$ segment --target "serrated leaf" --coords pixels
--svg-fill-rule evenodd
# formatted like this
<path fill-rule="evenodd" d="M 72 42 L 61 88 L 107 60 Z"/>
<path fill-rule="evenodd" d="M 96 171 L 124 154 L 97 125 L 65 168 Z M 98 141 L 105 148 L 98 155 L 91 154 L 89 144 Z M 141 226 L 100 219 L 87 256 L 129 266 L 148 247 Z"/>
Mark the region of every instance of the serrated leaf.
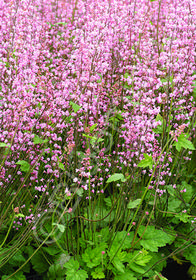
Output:
<path fill-rule="evenodd" d="M 128 209 L 132 209 L 135 208 L 140 204 L 141 200 L 142 199 L 137 199 L 133 201 L 130 201 L 127 206 Z"/>
<path fill-rule="evenodd" d="M 134 277 L 134 273 L 131 271 L 127 269 L 126 269 L 124 273 L 119 274 L 115 276 L 114 280 L 138 280 L 136 279 L 138 278 Z"/>
<path fill-rule="evenodd" d="M 84 270 L 79 270 L 73 274 L 68 272 L 67 271 L 67 275 L 66 280 L 83 280 L 88 279 L 88 275 L 86 271 Z"/>
<path fill-rule="evenodd" d="M 106 247 L 106 245 L 105 243 L 101 245 L 98 246 L 100 247 L 97 247 L 93 249 L 92 249 L 89 247 L 87 248 L 82 256 L 82 258 L 89 268 L 92 268 L 98 266 L 100 263 L 101 265 L 102 259 L 102 251 L 105 251 Z"/>
<path fill-rule="evenodd" d="M 47 271 L 49 267 L 49 265 L 45 258 L 44 258 L 42 253 L 38 251 L 35 255 L 33 255 L 32 259 L 31 257 L 31 262 L 34 270 L 39 273 L 43 273 Z"/>
<path fill-rule="evenodd" d="M 177 142 L 174 142 L 173 147 L 174 145 L 179 153 L 181 149 L 182 148 L 191 150 L 195 150 L 195 148 L 192 142 L 187 139 L 187 135 L 183 133 L 178 137 L 177 141 L 178 140 Z"/>
<path fill-rule="evenodd" d="M 67 270 L 75 272 L 76 271 L 79 269 L 79 265 L 78 261 L 76 261 L 72 259 L 69 260 L 69 261 L 64 264 L 64 266 Z"/>
<path fill-rule="evenodd" d="M 125 231 L 118 231 L 115 236 L 114 240 L 113 241 L 113 245 L 117 247 L 118 246 L 120 245 L 118 244 L 122 244 L 121 247 L 123 249 L 129 249 L 130 247 L 130 245 L 134 237 L 134 232 L 130 232 L 128 236 L 128 233 Z"/>
<path fill-rule="evenodd" d="M 171 243 L 175 238 L 175 236 L 170 235 L 163 231 L 157 229 L 156 230 L 154 226 L 148 226 L 146 229 L 145 226 L 140 226 L 138 230 L 139 237 L 140 236 L 142 236 L 142 240 L 141 238 L 140 243 L 146 250 L 148 250 L 152 252 L 158 252 L 158 248 L 161 247 L 165 246 L 167 243 Z"/>
<path fill-rule="evenodd" d="M 84 280 L 88 278 L 88 276 L 87 272 L 83 270 L 79 270 L 79 265 L 78 261 L 76 261 L 72 259 L 70 259 L 69 262 L 65 263 L 64 266 L 67 269 L 66 274 L 67 275 L 66 280 Z"/>
<path fill-rule="evenodd" d="M 27 161 L 23 160 L 21 160 L 16 163 L 16 164 L 20 165 L 20 167 L 21 171 L 26 172 L 28 172 L 29 171 L 31 166 L 30 165 Z"/>
<path fill-rule="evenodd" d="M 143 154 L 144 158 L 145 159 L 141 160 L 138 164 L 138 167 L 140 167 L 144 168 L 149 167 L 151 170 L 154 162 L 152 158 L 153 157 L 146 154 Z"/>
<path fill-rule="evenodd" d="M 129 261 L 129 265 L 133 263 L 134 263 L 138 266 L 146 266 L 146 265 L 152 258 L 152 256 L 147 252 L 149 251 L 147 251 L 143 249 L 144 250 L 136 250 L 132 253 L 129 253 L 127 257 L 127 258 Z"/>
<path fill-rule="evenodd" d="M 22 271 L 20 271 L 18 272 L 11 277 L 10 276 L 11 275 L 3 275 L 1 279 L 2 280 L 7 280 L 9 276 L 9 279 L 10 280 L 26 280 L 26 277 L 24 276 Z"/>
<path fill-rule="evenodd" d="M 77 113 L 82 107 L 75 103 L 71 101 L 70 100 L 70 105 L 71 105 L 73 110 L 74 110 L 75 113 Z"/>
<path fill-rule="evenodd" d="M 177 218 L 184 223 L 187 223 L 189 220 L 191 216 L 186 213 L 177 213 L 175 216 L 175 218 Z"/>
<path fill-rule="evenodd" d="M 121 180 L 123 183 L 125 179 L 126 180 L 123 174 L 121 173 L 116 173 L 112 175 L 108 178 L 108 179 L 106 183 L 114 182 L 120 180 Z"/>
<path fill-rule="evenodd" d="M 103 273 L 102 268 L 96 268 L 95 271 L 92 271 L 91 274 L 94 280 L 95 279 L 105 279 L 105 274 Z"/>
<path fill-rule="evenodd" d="M 117 270 L 118 272 L 123 273 L 125 272 L 125 265 L 123 264 L 126 260 L 127 252 L 123 251 L 121 253 L 121 250 L 117 252 L 117 248 L 118 246 L 114 245 L 116 244 L 113 244 L 108 253 L 108 254 L 113 265 Z"/>

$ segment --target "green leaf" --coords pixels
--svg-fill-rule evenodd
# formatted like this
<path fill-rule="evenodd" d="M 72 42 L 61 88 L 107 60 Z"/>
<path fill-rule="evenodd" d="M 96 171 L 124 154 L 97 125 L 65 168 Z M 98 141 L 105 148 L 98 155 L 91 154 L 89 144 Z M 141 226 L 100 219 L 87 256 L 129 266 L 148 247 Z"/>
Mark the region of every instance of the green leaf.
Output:
<path fill-rule="evenodd" d="M 65 170 L 64 166 L 62 162 L 58 162 L 58 165 L 60 169 L 64 171 Z"/>
<path fill-rule="evenodd" d="M 99 267 L 94 270 L 96 271 L 91 272 L 91 274 L 94 280 L 95 279 L 105 279 L 105 275 L 102 270 L 102 268 L 99 268 Z"/>
<path fill-rule="evenodd" d="M 195 150 L 195 148 L 191 141 L 190 141 L 187 139 L 188 137 L 189 136 L 183 133 L 178 137 L 177 141 L 178 140 L 177 142 L 174 142 L 173 147 L 174 145 L 179 153 L 182 147 L 183 148 L 191 150 Z"/>
<path fill-rule="evenodd" d="M 138 278 L 134 277 L 134 273 L 131 271 L 127 269 L 126 269 L 124 273 L 119 274 L 115 276 L 114 280 L 138 280 L 136 279 Z"/>
<path fill-rule="evenodd" d="M 128 236 L 128 233 L 125 231 L 118 231 L 115 236 L 114 240 L 113 241 L 113 245 L 117 247 L 118 247 L 120 244 L 122 249 L 127 249 L 131 248 L 131 243 L 134 237 L 134 232 L 130 232 Z"/>
<path fill-rule="evenodd" d="M 51 26 L 61 25 L 65 26 L 65 25 L 69 24 L 66 22 L 59 22 L 54 24 Z"/>
<path fill-rule="evenodd" d="M 127 257 L 127 258 L 129 261 L 129 265 L 133 263 L 134 263 L 140 266 L 146 266 L 146 265 L 152 258 L 151 254 L 150 256 L 148 252 L 149 251 L 147 251 L 143 249 L 141 250 L 136 250 L 132 253 L 129 253 Z"/>
<path fill-rule="evenodd" d="M 140 244 L 147 250 L 148 250 L 152 252 L 158 252 L 158 248 L 161 247 L 165 246 L 168 243 L 174 242 L 175 236 L 170 235 L 165 232 L 161 230 L 155 229 L 155 227 L 153 226 L 148 226 L 146 229 L 145 226 L 140 226 L 138 230 L 138 235 L 143 238 L 140 240 Z"/>
<path fill-rule="evenodd" d="M 10 144 L 6 143 L 0 142 L 0 148 L 3 147 L 10 147 Z"/>
<path fill-rule="evenodd" d="M 90 247 L 86 249 L 83 255 L 82 256 L 82 260 L 83 258 L 84 262 L 86 262 L 88 267 L 91 268 L 98 266 L 100 263 L 101 265 L 102 259 L 102 251 L 105 251 L 106 247 L 106 245 L 105 243 L 101 245 L 98 245 L 100 246 L 93 249 L 90 248 Z"/>
<path fill-rule="evenodd" d="M 108 254 L 113 265 L 117 270 L 118 272 L 123 273 L 125 272 L 125 267 L 123 263 L 126 261 L 127 252 L 123 251 L 121 253 L 121 250 L 117 252 L 117 249 L 119 245 L 119 243 L 117 247 L 115 244 L 113 244 L 108 253 Z"/>
<path fill-rule="evenodd" d="M 98 82 L 96 83 L 101 83 L 102 81 L 102 75 L 100 73 L 96 73 L 99 75 L 100 79 L 96 81 Z"/>
<path fill-rule="evenodd" d="M 187 223 L 189 220 L 191 216 L 186 213 L 179 213 L 175 215 L 175 218 L 177 218 L 184 223 Z"/>
<path fill-rule="evenodd" d="M 141 199 L 137 199 L 133 201 L 131 201 L 129 202 L 127 208 L 130 209 L 136 208 L 140 203 L 141 201 Z"/>
<path fill-rule="evenodd" d="M 79 262 L 74 260 L 75 259 L 70 259 L 69 261 L 64 264 L 64 267 L 71 272 L 73 272 L 73 273 L 79 269 Z"/>
<path fill-rule="evenodd" d="M 16 267 L 22 265 L 26 260 L 25 258 L 22 254 L 21 250 L 20 250 L 16 252 L 9 261 L 9 265 L 10 264 L 14 267 Z"/>
<path fill-rule="evenodd" d="M 33 143 L 36 144 L 42 144 L 48 142 L 48 141 L 46 138 L 45 140 L 41 139 L 38 135 L 34 135 Z"/>
<path fill-rule="evenodd" d="M 139 162 L 138 167 L 143 167 L 144 168 L 149 167 L 151 170 L 154 162 L 152 158 L 153 157 L 146 154 L 144 154 L 144 159 Z"/>
<path fill-rule="evenodd" d="M 48 262 L 47 261 L 43 255 L 39 250 L 35 255 L 33 255 L 32 259 L 31 257 L 31 262 L 34 270 L 40 274 L 46 272 L 48 270 L 49 266 Z"/>
<path fill-rule="evenodd" d="M 75 103 L 71 101 L 70 100 L 70 105 L 71 105 L 73 110 L 74 110 L 75 113 L 77 113 L 82 107 Z"/>
<path fill-rule="evenodd" d="M 20 165 L 20 167 L 21 171 L 26 172 L 28 172 L 29 171 L 31 166 L 30 165 L 27 161 L 23 160 L 21 160 L 16 163 L 16 164 Z"/>
<path fill-rule="evenodd" d="M 79 188 L 78 190 L 77 188 L 76 194 L 80 197 L 82 197 L 84 192 L 84 189 L 83 188 Z"/>
<path fill-rule="evenodd" d="M 59 231 L 63 233 L 65 230 L 65 226 L 61 224 L 54 223 L 51 225 L 58 226 L 56 227 L 60 230 Z"/>
<path fill-rule="evenodd" d="M 64 266 L 67 269 L 66 274 L 67 275 L 66 280 L 84 280 L 88 278 L 88 275 L 86 271 L 82 270 L 77 270 L 79 269 L 79 265 L 78 261 L 76 261 L 72 259 L 70 259 L 69 262 L 65 263 Z"/>
<path fill-rule="evenodd" d="M 92 133 L 97 126 L 97 124 L 95 124 L 90 127 L 90 132 Z"/>
<path fill-rule="evenodd" d="M 70 274 L 68 271 L 67 275 L 66 280 L 83 280 L 88 279 L 88 275 L 86 271 L 84 270 L 80 270 L 74 273 L 75 274 Z"/>
<path fill-rule="evenodd" d="M 122 181 L 120 182 L 124 182 L 126 180 L 123 174 L 121 173 L 116 173 L 112 175 L 111 175 L 108 179 L 106 183 L 114 182 L 120 180 Z"/>
<path fill-rule="evenodd" d="M 26 277 L 24 276 L 22 271 L 20 271 L 18 272 L 11 277 L 10 278 L 9 276 L 11 275 L 6 275 L 2 276 L 1 280 L 7 280 L 8 278 L 9 277 L 9 279 L 10 280 L 26 280 Z"/>
<path fill-rule="evenodd" d="M 60 250 L 55 243 L 47 247 L 43 247 L 41 248 L 49 254 L 49 255 L 53 256 L 61 252 Z"/>

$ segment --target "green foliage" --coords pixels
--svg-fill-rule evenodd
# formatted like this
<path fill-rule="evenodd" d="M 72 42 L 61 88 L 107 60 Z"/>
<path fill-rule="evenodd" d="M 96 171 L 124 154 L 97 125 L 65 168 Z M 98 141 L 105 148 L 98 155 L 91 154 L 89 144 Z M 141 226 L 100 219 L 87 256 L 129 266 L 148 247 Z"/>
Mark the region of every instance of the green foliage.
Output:
<path fill-rule="evenodd" d="M 138 167 L 140 167 L 144 168 L 149 167 L 151 170 L 154 163 L 153 158 L 152 160 L 152 156 L 150 156 L 144 153 L 144 159 L 142 160 L 138 163 Z"/>
<path fill-rule="evenodd" d="M 134 274 L 131 270 L 127 269 L 126 269 L 124 273 L 119 274 L 115 276 L 114 280 L 138 280 L 136 279 L 138 278 L 134 277 Z"/>
<path fill-rule="evenodd" d="M 49 266 L 48 262 L 47 261 L 43 255 L 39 250 L 38 252 L 37 252 L 32 256 L 31 261 L 33 268 L 36 272 L 41 273 L 39 274 L 46 272 L 48 270 Z"/>
<path fill-rule="evenodd" d="M 141 201 L 141 199 L 137 199 L 133 201 L 131 201 L 129 202 L 127 208 L 130 209 L 137 208 L 138 204 L 139 205 Z"/>
<path fill-rule="evenodd" d="M 103 272 L 101 266 L 100 268 L 98 267 L 94 269 L 96 270 L 94 271 L 92 271 L 91 274 L 94 280 L 95 279 L 105 279 L 105 274 Z"/>
<path fill-rule="evenodd" d="M 59 231 L 63 233 L 65 230 L 65 226 L 61 224 L 53 223 L 54 226 L 58 226 L 56 227 L 60 230 Z"/>
<path fill-rule="evenodd" d="M 99 247 L 94 247 L 96 248 L 92 249 L 89 247 L 87 248 L 82 256 L 84 263 L 85 261 L 87 265 L 90 269 L 91 268 L 98 266 L 100 263 L 101 265 L 102 257 L 102 251 L 105 251 L 106 247 L 106 244 L 102 243 L 104 244 L 99 244 Z"/>
<path fill-rule="evenodd" d="M 116 173 L 112 175 L 108 178 L 108 179 L 106 183 L 115 182 L 120 180 L 121 182 L 125 182 L 126 180 L 123 174 L 121 173 Z"/>
<path fill-rule="evenodd" d="M 148 226 L 146 229 L 145 226 L 140 226 L 138 230 L 139 237 L 140 236 L 142 236 L 142 240 L 141 238 L 140 243 L 146 250 L 150 250 L 152 252 L 158 252 L 158 248 L 161 247 L 165 246 L 168 243 L 174 242 L 175 236 L 170 235 L 165 232 L 161 230 L 156 229 L 154 226 Z"/>
<path fill-rule="evenodd" d="M 70 106 L 71 104 L 72 108 L 76 114 L 80 109 L 82 109 L 80 108 L 82 107 L 77 104 L 71 101 L 70 102 Z"/>
<path fill-rule="evenodd" d="M 66 269 L 66 275 L 67 275 L 66 279 L 69 280 L 84 280 L 88 278 L 88 275 L 86 271 L 81 269 L 79 271 L 80 264 L 79 266 L 79 262 L 72 259 L 70 259 L 69 262 L 65 263 L 64 266 Z"/>
<path fill-rule="evenodd" d="M 34 135 L 33 142 L 35 144 L 41 144 L 49 142 L 48 141 L 47 139 L 44 140 L 39 137 L 38 135 Z"/>
<path fill-rule="evenodd" d="M 21 166 L 20 167 L 21 171 L 26 172 L 28 172 L 29 171 L 31 166 L 30 165 L 27 161 L 23 160 L 21 160 L 15 163 Z"/>
<path fill-rule="evenodd" d="M 48 279 L 53 280 L 63 280 L 65 275 L 65 271 L 67 270 L 63 269 L 62 268 L 60 264 L 54 264 L 50 266 L 49 269 L 48 273 L 47 274 Z"/>
<path fill-rule="evenodd" d="M 175 146 L 178 152 L 180 152 L 182 148 L 191 150 L 195 150 L 195 148 L 191 141 L 190 142 L 187 138 L 189 137 L 189 135 L 182 133 L 178 136 L 177 141 L 178 139 L 177 143 L 176 140 L 173 145 L 174 146 Z"/>
<path fill-rule="evenodd" d="M 9 279 L 12 280 L 26 280 L 26 278 L 23 273 L 24 272 L 20 271 L 18 272 L 12 276 L 10 278 L 10 275 L 6 275 L 2 276 L 1 280 L 7 280 L 9 276 Z"/>

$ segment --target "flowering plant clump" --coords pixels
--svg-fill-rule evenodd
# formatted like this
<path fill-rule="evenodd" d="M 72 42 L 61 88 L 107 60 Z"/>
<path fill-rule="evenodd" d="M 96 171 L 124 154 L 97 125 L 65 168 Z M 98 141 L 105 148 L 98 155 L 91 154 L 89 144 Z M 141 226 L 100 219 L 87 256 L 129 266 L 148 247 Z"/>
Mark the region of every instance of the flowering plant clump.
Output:
<path fill-rule="evenodd" d="M 192 0 L 140 0 L 136 1 L 104 0 L 1 0 L 0 5 L 0 18 L 2 23 L 0 29 L 0 148 L 0 272 L 2 279 L 23 279 L 32 269 L 48 279 L 142 279 L 146 277 L 163 280 L 161 273 L 168 257 L 176 257 L 178 262 L 189 261 L 192 265 L 190 274 L 194 277 L 196 264 L 195 232 L 196 198 L 195 165 L 196 87 L 196 3 Z"/>

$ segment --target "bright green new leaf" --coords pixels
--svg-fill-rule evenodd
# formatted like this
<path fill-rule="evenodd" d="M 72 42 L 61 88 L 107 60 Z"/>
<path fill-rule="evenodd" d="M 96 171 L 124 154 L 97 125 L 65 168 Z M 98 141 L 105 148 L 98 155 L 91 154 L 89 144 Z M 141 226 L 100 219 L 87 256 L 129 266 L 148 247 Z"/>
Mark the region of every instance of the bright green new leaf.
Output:
<path fill-rule="evenodd" d="M 3 147 L 10 147 L 10 144 L 6 143 L 0 142 L 0 148 Z"/>
<path fill-rule="evenodd" d="M 140 167 L 144 168 L 149 167 L 151 170 L 154 162 L 152 158 L 153 157 L 146 154 L 144 154 L 144 159 L 142 160 L 138 163 L 138 167 Z"/>
<path fill-rule="evenodd" d="M 120 180 L 122 181 L 120 182 L 125 182 L 126 180 L 123 174 L 121 173 L 116 173 L 112 175 L 108 178 L 108 179 L 106 183 L 114 182 Z"/>
<path fill-rule="evenodd" d="M 127 209 L 131 209 L 135 208 L 140 204 L 141 200 L 142 199 L 137 199 L 133 201 L 131 201 L 129 202 L 127 207 L 129 208 Z"/>
<path fill-rule="evenodd" d="M 36 144 L 42 144 L 48 142 L 48 141 L 46 138 L 45 140 L 41 139 L 38 135 L 34 135 L 33 143 Z"/>
<path fill-rule="evenodd" d="M 16 164 L 20 165 L 20 167 L 21 171 L 26 172 L 28 172 L 29 171 L 31 166 L 30 165 L 27 161 L 23 160 L 21 160 L 16 163 Z"/>
<path fill-rule="evenodd" d="M 126 269 L 124 273 L 119 274 L 115 276 L 114 280 L 138 280 L 136 279 L 138 278 L 134 277 L 134 273 L 131 271 L 127 269 Z"/>
<path fill-rule="evenodd" d="M 148 252 L 149 251 L 147 251 L 143 249 L 141 250 L 136 250 L 132 253 L 129 253 L 127 257 L 128 261 L 129 259 L 129 264 L 134 263 L 140 266 L 146 266 L 146 265 L 152 258 L 151 254 L 150 256 Z"/>
<path fill-rule="evenodd" d="M 96 271 L 92 271 L 91 274 L 94 280 L 95 279 L 105 279 L 105 275 L 102 270 L 102 268 L 99 268 L 99 267 L 94 270 Z"/>
<path fill-rule="evenodd" d="M 61 224 L 53 223 L 54 226 L 58 226 L 57 227 L 60 231 L 61 232 L 63 233 L 65 230 L 65 226 Z"/>
<path fill-rule="evenodd" d="M 123 251 L 121 251 L 121 250 L 117 252 L 117 249 L 119 245 L 119 243 L 117 247 L 116 245 L 117 244 L 113 244 L 109 252 L 108 253 L 108 254 L 113 265 L 120 273 L 124 273 L 125 271 L 125 265 L 123 264 L 126 260 L 127 252 Z"/>
<path fill-rule="evenodd" d="M 64 166 L 62 162 L 58 162 L 58 165 L 60 169 L 64 171 L 64 169 L 65 171 Z"/>
<path fill-rule="evenodd" d="M 75 103 L 71 101 L 70 100 L 70 105 L 71 105 L 73 110 L 74 110 L 75 113 L 77 113 L 82 107 Z"/>
<path fill-rule="evenodd" d="M 183 133 L 180 133 L 182 134 L 178 137 L 178 141 L 176 142 L 174 142 L 173 147 L 174 145 L 179 153 L 182 147 L 183 148 L 191 150 L 195 150 L 195 148 L 191 141 L 190 141 L 187 139 L 188 137 L 189 136 Z"/>
<path fill-rule="evenodd" d="M 97 124 L 95 124 L 90 127 L 90 132 L 92 133 L 97 126 Z"/>

